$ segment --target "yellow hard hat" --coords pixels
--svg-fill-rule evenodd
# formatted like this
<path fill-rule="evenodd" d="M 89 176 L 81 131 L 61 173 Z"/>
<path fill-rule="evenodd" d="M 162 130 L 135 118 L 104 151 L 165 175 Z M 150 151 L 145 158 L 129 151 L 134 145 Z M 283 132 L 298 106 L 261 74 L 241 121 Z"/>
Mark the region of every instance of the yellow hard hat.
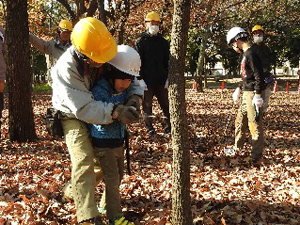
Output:
<path fill-rule="evenodd" d="M 75 25 L 71 35 L 71 41 L 75 48 L 81 53 L 91 59 L 95 62 L 100 63 L 104 63 L 114 58 L 117 53 L 117 46 L 115 40 L 107 29 L 103 22 L 95 18 L 91 17 L 86 18 L 82 19 Z"/>
<path fill-rule="evenodd" d="M 259 25 L 255 25 L 252 29 L 252 32 L 259 30 L 264 31 L 263 27 Z"/>
<path fill-rule="evenodd" d="M 149 13 L 146 15 L 145 21 L 148 22 L 154 20 L 152 21 L 156 21 L 160 22 L 161 20 L 158 14 L 159 13 L 157 13 L 153 11 Z"/>
<path fill-rule="evenodd" d="M 59 28 L 64 29 L 71 31 L 73 30 L 73 26 L 71 22 L 67 20 L 61 20 L 59 24 Z"/>

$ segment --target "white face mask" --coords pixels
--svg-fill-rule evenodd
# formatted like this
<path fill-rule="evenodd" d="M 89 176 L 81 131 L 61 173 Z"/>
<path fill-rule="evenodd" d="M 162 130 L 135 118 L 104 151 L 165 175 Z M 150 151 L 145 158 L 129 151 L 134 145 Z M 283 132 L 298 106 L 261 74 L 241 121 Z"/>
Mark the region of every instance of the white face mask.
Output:
<path fill-rule="evenodd" d="M 254 42 L 255 43 L 261 43 L 263 41 L 263 37 L 255 37 L 253 38 Z"/>
<path fill-rule="evenodd" d="M 157 25 L 153 25 L 149 24 L 148 26 L 148 30 L 151 35 L 156 35 L 157 34 L 159 30 L 159 26 Z"/>

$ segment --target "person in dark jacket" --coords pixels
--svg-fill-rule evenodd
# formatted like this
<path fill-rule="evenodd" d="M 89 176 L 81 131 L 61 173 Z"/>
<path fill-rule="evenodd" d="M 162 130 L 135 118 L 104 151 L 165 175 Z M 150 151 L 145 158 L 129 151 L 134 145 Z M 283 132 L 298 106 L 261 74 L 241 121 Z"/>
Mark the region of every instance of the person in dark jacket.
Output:
<path fill-rule="evenodd" d="M 239 27 L 234 27 L 227 32 L 227 43 L 238 53 L 243 54 L 243 58 L 241 64 L 242 85 L 243 95 L 241 104 L 237 115 L 235 127 L 235 150 L 242 148 L 245 141 L 245 133 L 248 126 L 252 137 L 252 145 L 251 162 L 255 165 L 259 165 L 261 161 L 264 146 L 262 106 L 264 101 L 266 85 L 264 81 L 264 75 L 262 65 L 258 55 L 249 42 L 249 34 L 243 29 Z"/>
<path fill-rule="evenodd" d="M 164 114 L 164 118 L 162 119 L 162 123 L 165 135 L 169 134 L 171 129 L 170 120 L 168 94 L 168 74 L 169 52 L 169 43 L 159 32 L 159 27 L 161 23 L 159 15 L 155 12 L 151 12 L 146 15 L 145 21 L 146 31 L 142 33 L 140 38 L 136 42 L 136 48 L 141 58 L 141 66 L 140 75 L 142 79 L 140 82 L 141 86 L 145 89 L 144 95 L 143 110 L 145 114 L 145 124 L 148 130 L 149 137 L 153 138 L 156 132 L 153 126 L 152 113 L 152 108 L 153 98 L 155 95 Z"/>
<path fill-rule="evenodd" d="M 253 46 L 252 47 L 257 53 L 260 59 L 265 77 L 268 81 L 267 80 L 268 84 L 265 91 L 265 100 L 263 106 L 263 112 L 265 113 L 267 109 L 270 96 L 272 92 L 274 82 L 274 78 L 271 73 L 271 51 L 269 47 L 264 43 L 265 33 L 263 27 L 259 25 L 255 25 L 252 29 Z"/>

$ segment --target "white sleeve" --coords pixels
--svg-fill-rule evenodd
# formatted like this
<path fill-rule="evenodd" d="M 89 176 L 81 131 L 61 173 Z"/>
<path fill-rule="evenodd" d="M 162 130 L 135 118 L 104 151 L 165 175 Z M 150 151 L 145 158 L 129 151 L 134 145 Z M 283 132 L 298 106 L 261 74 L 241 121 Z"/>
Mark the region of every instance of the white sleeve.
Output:
<path fill-rule="evenodd" d="M 71 113 L 77 118 L 85 122 L 95 124 L 107 124 L 112 122 L 112 112 L 114 104 L 110 103 L 106 103 L 99 101 L 95 101 L 93 96 L 91 92 L 88 88 L 87 84 L 84 78 L 78 72 L 74 64 L 76 62 L 68 60 L 69 50 L 59 60 L 53 69 L 51 74 L 53 81 L 52 87 L 53 89 L 53 97 L 52 99 L 54 108 L 66 113 Z"/>

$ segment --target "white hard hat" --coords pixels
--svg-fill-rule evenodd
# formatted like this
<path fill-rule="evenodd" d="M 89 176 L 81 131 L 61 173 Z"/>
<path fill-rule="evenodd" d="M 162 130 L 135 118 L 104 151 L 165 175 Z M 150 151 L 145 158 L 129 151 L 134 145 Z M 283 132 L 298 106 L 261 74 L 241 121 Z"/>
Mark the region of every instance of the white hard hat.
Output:
<path fill-rule="evenodd" d="M 248 36 L 247 32 L 242 28 L 240 27 L 234 27 L 230 29 L 227 34 L 226 41 L 227 39 L 227 44 L 229 44 L 234 40 L 232 39 L 236 39 L 236 40 L 243 37 L 248 37 Z"/>
<path fill-rule="evenodd" d="M 135 76 L 139 76 L 139 71 L 141 66 L 141 62 L 140 57 L 137 51 L 133 48 L 127 45 L 118 45 L 118 49 L 117 54 L 114 58 L 109 61 L 108 63 L 112 65 L 119 70 L 130 75 Z"/>

